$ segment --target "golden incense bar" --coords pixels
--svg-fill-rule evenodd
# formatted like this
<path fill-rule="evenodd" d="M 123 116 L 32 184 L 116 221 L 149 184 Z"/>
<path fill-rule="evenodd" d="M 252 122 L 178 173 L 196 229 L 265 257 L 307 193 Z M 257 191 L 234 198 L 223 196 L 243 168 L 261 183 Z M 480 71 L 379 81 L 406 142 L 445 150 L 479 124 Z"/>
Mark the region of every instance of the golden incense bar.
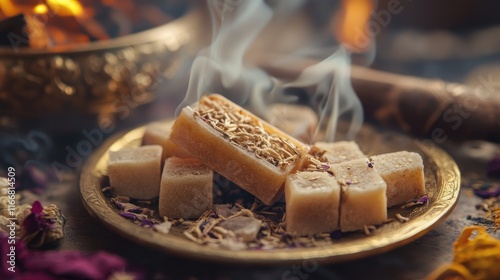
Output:
<path fill-rule="evenodd" d="M 198 103 L 184 108 L 172 127 L 171 140 L 181 148 L 189 152 L 192 156 L 197 158 L 210 168 L 224 176 L 255 196 L 268 206 L 280 198 L 284 190 L 284 183 L 288 175 L 299 168 L 308 151 L 309 147 L 276 128 L 220 95 L 215 94 L 202 97 Z"/>

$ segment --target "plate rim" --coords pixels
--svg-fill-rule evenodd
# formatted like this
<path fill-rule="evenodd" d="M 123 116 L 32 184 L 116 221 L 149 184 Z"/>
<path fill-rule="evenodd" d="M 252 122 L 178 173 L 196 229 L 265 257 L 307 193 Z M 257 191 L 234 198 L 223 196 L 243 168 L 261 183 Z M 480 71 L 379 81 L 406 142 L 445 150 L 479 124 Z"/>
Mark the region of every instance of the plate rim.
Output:
<path fill-rule="evenodd" d="M 435 162 L 436 168 L 436 180 L 441 186 L 436 194 L 437 200 L 424 213 L 431 216 L 426 221 L 426 226 L 409 228 L 404 232 L 389 241 L 387 237 L 377 244 L 368 244 L 363 250 L 353 251 L 343 251 L 329 246 L 295 249 L 245 250 L 237 251 L 212 248 L 176 236 L 163 234 L 127 221 L 117 213 L 100 189 L 96 168 L 98 164 L 111 148 L 125 145 L 135 139 L 145 131 L 146 125 L 123 132 L 114 134 L 92 153 L 85 163 L 80 174 L 79 186 L 82 203 L 91 216 L 95 218 L 111 230 L 130 240 L 142 245 L 168 253 L 195 259 L 220 263 L 257 264 L 264 265 L 291 264 L 313 259 L 319 262 L 339 263 L 383 253 L 412 242 L 426 234 L 439 224 L 444 221 L 457 205 L 460 193 L 460 171 L 456 163 L 445 151 L 433 144 L 428 144 L 423 141 L 415 140 L 419 149 Z M 423 215 L 417 217 L 423 220 Z"/>

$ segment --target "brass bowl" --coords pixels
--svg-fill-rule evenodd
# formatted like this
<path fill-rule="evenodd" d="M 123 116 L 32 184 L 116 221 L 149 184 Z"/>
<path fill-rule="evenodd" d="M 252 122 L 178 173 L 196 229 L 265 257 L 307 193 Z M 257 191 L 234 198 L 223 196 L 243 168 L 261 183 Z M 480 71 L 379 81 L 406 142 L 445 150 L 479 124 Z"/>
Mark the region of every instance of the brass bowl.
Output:
<path fill-rule="evenodd" d="M 116 101 L 133 98 L 135 106 L 150 102 L 155 98 L 155 90 L 161 84 L 169 83 L 172 77 L 182 68 L 186 54 L 193 51 L 193 46 L 204 17 L 203 12 L 196 8 L 189 11 L 183 16 L 164 25 L 145 31 L 106 41 L 98 41 L 75 47 L 59 47 L 43 50 L 0 47 L 0 108 L 1 116 L 17 119 L 64 115 L 69 113 L 92 114 L 108 114 L 116 111 Z"/>

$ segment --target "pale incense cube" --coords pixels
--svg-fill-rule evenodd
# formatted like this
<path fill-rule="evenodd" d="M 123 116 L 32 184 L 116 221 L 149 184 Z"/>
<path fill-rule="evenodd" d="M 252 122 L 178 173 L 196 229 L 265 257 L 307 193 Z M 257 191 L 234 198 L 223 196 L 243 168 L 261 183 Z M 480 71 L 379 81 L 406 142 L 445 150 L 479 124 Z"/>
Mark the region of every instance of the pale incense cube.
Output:
<path fill-rule="evenodd" d="M 189 153 L 179 147 L 170 140 L 171 127 L 174 121 L 170 121 L 168 122 L 154 122 L 149 124 L 146 128 L 143 136 L 142 145 L 159 145 L 163 147 L 162 160 L 162 164 L 165 159 L 173 156 L 178 157 L 184 158 L 191 157 Z"/>
<path fill-rule="evenodd" d="M 369 160 L 365 158 L 340 163 L 332 165 L 331 170 L 334 174 L 341 187 L 340 212 L 340 228 L 342 232 L 354 231 L 361 229 L 366 225 L 367 226 L 380 224 L 387 220 L 387 214 L 386 183 L 373 167 L 370 167 Z"/>
<path fill-rule="evenodd" d="M 387 184 L 387 203 L 389 207 L 406 203 L 410 200 L 425 195 L 425 188 L 424 167 L 422 158 L 418 153 L 403 151 L 390 153 L 374 156 L 372 158 L 375 169 L 385 181 Z"/>
<path fill-rule="evenodd" d="M 166 160 L 162 174 L 159 201 L 159 215 L 171 218 L 198 218 L 206 211 L 212 208 L 213 190 L 213 171 L 198 160 L 193 158 L 182 158 L 172 157 Z"/>
<path fill-rule="evenodd" d="M 158 145 L 151 145 L 132 148 L 126 148 L 116 151 L 109 151 L 108 173 L 111 187 L 116 195 L 128 196 L 132 198 L 141 199 L 151 199 L 157 197 L 159 194 L 161 170 L 161 165 L 162 147 Z"/>
<path fill-rule="evenodd" d="M 312 143 L 314 134 L 318 123 L 318 116 L 310 107 L 302 105 L 280 104 L 272 104 L 268 111 L 267 118 L 268 122 L 293 137 L 305 143 Z"/>
<path fill-rule="evenodd" d="M 326 172 L 300 172 L 291 175 L 287 178 L 285 190 L 286 206 L 286 230 L 290 233 L 300 235 L 312 235 L 326 232 L 330 232 L 339 229 L 339 213 L 340 187 L 335 178 Z"/>
<path fill-rule="evenodd" d="M 340 141 L 336 142 L 318 142 L 313 145 L 327 152 L 324 155 L 328 161 L 330 163 L 334 164 L 346 161 L 357 159 L 366 158 L 366 155 L 361 151 L 359 147 L 355 142 L 351 141 Z"/>
<path fill-rule="evenodd" d="M 259 122 L 261 126 L 250 126 L 254 129 L 261 129 L 270 135 L 274 135 L 296 146 L 298 155 L 284 167 L 276 166 L 263 157 L 257 157 L 255 152 L 250 151 L 241 145 L 231 141 L 227 135 L 208 124 L 209 120 L 205 120 L 197 116 L 198 103 L 184 108 L 173 125 L 171 136 L 172 141 L 180 147 L 188 151 L 210 168 L 227 178 L 259 199 L 265 204 L 270 205 L 280 198 L 284 192 L 284 183 L 288 175 L 299 168 L 308 151 L 309 147 L 269 124 L 237 105 L 217 94 L 202 97 L 201 102 L 211 102 L 221 107 L 226 106 L 230 108 L 228 115 L 237 115 L 243 119 Z M 255 141 L 251 134 L 247 134 L 248 141 L 255 145 Z M 277 150 L 271 148 L 272 152 Z"/>

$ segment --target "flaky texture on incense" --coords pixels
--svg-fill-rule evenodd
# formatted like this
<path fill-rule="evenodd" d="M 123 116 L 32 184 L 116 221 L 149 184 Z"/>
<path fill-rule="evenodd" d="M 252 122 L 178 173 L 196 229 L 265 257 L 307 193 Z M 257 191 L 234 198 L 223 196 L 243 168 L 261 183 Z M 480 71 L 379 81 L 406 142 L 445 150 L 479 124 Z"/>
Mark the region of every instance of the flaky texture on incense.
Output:
<path fill-rule="evenodd" d="M 331 232 L 339 228 L 339 217 L 340 187 L 335 178 L 331 175 L 325 172 L 300 172 L 291 175 L 287 178 L 285 190 L 286 204 L 286 230 L 290 233 L 300 235 L 312 235 L 324 232 Z"/>
<path fill-rule="evenodd" d="M 371 157 L 375 169 L 387 184 L 387 206 L 389 207 L 405 203 L 414 198 L 420 197 L 425 194 L 425 188 L 424 169 L 422 157 L 418 153 L 403 151 L 398 152 L 388 153 Z"/>
<path fill-rule="evenodd" d="M 272 204 L 283 195 L 284 184 L 286 177 L 300 166 L 302 160 L 309 149 L 306 145 L 274 127 L 237 105 L 217 94 L 202 97 L 198 103 L 184 108 L 173 125 L 170 137 L 173 142 L 181 148 L 189 152 L 192 156 L 197 158 L 210 168 L 224 176 L 255 196 L 266 204 Z"/>

